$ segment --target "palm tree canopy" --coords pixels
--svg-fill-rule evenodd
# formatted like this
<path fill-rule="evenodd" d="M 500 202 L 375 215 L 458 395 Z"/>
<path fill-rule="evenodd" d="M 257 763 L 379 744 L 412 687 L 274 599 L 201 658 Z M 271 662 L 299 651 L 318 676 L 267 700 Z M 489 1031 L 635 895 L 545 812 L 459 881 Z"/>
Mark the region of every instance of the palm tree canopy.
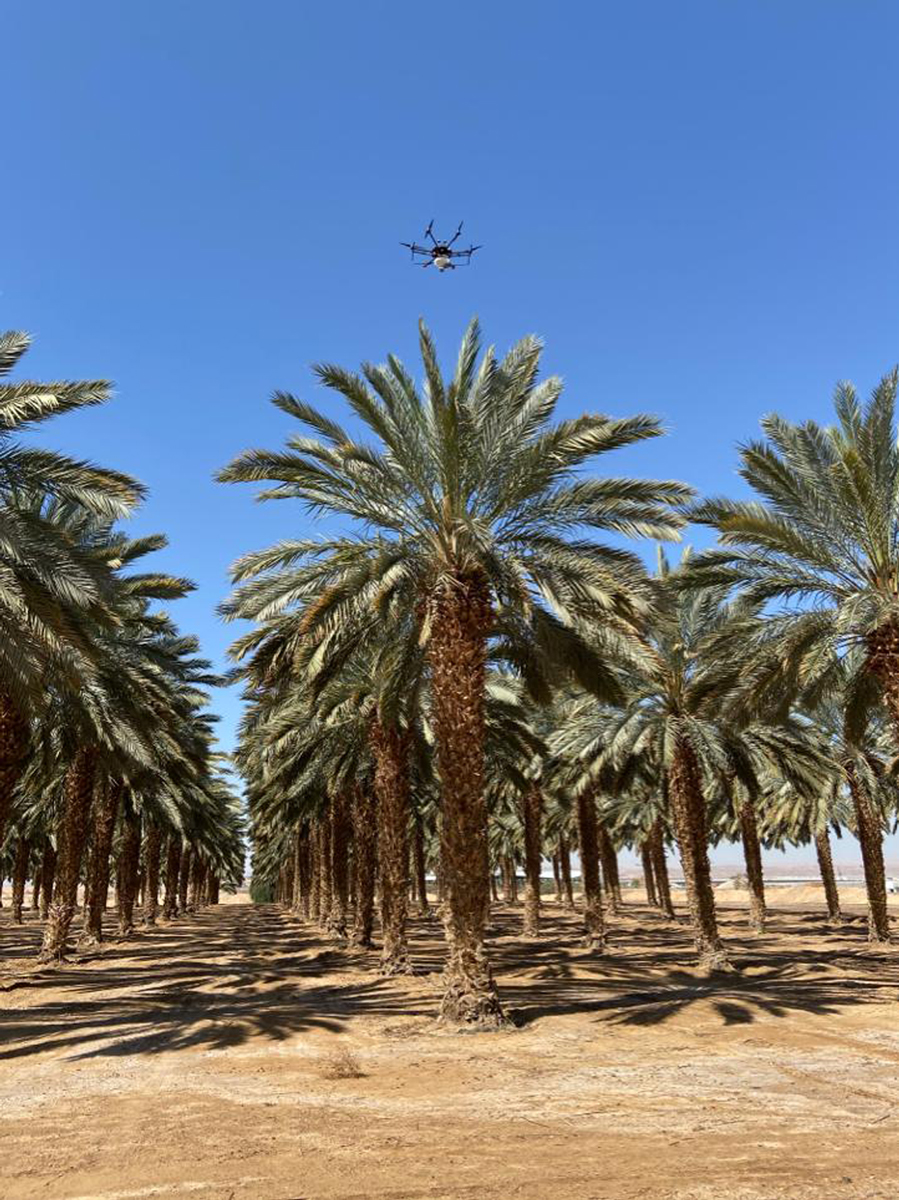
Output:
<path fill-rule="evenodd" d="M 758 500 L 740 501 L 716 498 L 700 502 L 692 511 L 692 519 L 717 528 L 722 547 L 697 556 L 691 567 L 696 580 L 739 585 L 754 602 L 765 602 L 775 598 L 802 603 L 782 619 L 782 632 L 800 651 L 822 638 L 852 641 L 899 617 L 899 455 L 895 416 L 897 371 L 884 377 L 864 405 L 851 385 L 840 384 L 834 393 L 835 426 L 823 427 L 812 421 L 797 425 L 773 414 L 761 422 L 767 440 L 742 446 L 740 473 L 758 495 Z"/>
<path fill-rule="evenodd" d="M 472 321 L 464 337 L 453 379 L 444 382 L 429 331 L 419 328 L 426 386 L 420 391 L 403 365 L 392 355 L 384 366 L 364 365 L 359 375 L 329 364 L 317 368 L 318 379 L 345 399 L 372 440 L 360 441 L 324 413 L 283 392 L 272 401 L 313 433 L 292 434 L 284 451 L 247 450 L 219 474 L 223 481 L 273 482 L 259 498 L 297 498 L 312 512 L 350 518 L 354 527 L 349 534 L 322 540 L 291 540 L 243 557 L 232 570 L 238 589 L 223 609 L 225 615 L 267 622 L 296 605 L 305 608 L 302 634 L 345 626 L 352 612 L 368 623 L 415 614 L 422 645 L 428 641 L 428 599 L 468 578 L 486 581 L 495 608 L 493 634 L 505 640 L 517 668 L 539 670 L 552 655 L 576 672 L 591 660 L 583 640 L 571 633 L 580 621 L 603 612 L 611 623 L 647 610 L 651 593 L 641 563 L 631 551 L 597 542 L 589 533 L 675 538 L 684 520 L 677 509 L 690 499 L 692 490 L 678 482 L 589 476 L 581 468 L 593 457 L 662 434 L 658 420 L 646 415 L 618 419 L 596 414 L 553 422 L 562 386 L 558 377 L 537 381 L 541 346 L 534 337 L 524 338 L 500 361 L 491 348 L 480 357 L 480 328 Z"/>

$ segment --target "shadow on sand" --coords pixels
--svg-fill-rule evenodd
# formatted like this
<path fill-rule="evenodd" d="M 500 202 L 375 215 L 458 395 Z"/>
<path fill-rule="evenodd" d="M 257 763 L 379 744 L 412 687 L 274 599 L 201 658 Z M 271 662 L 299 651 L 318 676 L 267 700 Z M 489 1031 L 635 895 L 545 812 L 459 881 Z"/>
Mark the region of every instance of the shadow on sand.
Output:
<path fill-rule="evenodd" d="M 245 1044 L 254 1037 L 278 1042 L 311 1030 L 341 1032 L 353 1018 L 428 1018 L 436 1016 L 443 951 L 441 929 L 436 919 L 412 919 L 412 953 L 419 975 L 411 979 L 379 979 L 376 953 L 341 948 L 275 906 L 227 905 L 138 933 L 132 941 L 111 943 L 58 969 L 36 970 L 27 965 L 40 943 L 40 926 L 34 919 L 15 929 L 4 922 L 0 933 L 7 956 L 0 980 L 0 1061 L 48 1053 L 74 1058 L 152 1054 L 195 1048 L 220 1050 Z M 520 910 L 497 907 L 491 922 L 491 958 L 507 1010 L 520 1028 L 546 1016 L 581 1013 L 599 1023 L 657 1026 L 702 1001 L 726 1025 L 748 1025 L 761 1013 L 778 1018 L 795 1011 L 834 1015 L 845 1006 L 893 1001 L 899 996 L 899 959 L 891 948 L 876 950 L 867 947 L 864 922 L 855 918 L 835 932 L 816 914 L 782 911 L 773 917 L 769 935 L 749 935 L 744 912 L 724 910 L 721 922 L 738 972 L 705 978 L 689 967 L 693 945 L 683 922 L 666 922 L 648 908 L 629 907 L 613 924 L 608 951 L 600 957 L 578 946 L 578 917 L 548 905 L 539 941 L 520 938 Z"/>

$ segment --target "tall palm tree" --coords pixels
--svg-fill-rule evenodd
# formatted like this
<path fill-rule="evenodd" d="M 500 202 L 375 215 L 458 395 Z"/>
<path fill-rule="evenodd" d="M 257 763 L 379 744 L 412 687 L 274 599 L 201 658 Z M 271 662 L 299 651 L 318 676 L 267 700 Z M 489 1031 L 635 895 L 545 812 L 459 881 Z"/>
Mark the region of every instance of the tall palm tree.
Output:
<path fill-rule="evenodd" d="M 774 767 L 798 786 L 815 787 L 825 778 L 820 756 L 783 714 L 777 726 L 750 721 L 742 697 L 753 696 L 753 675 L 742 656 L 732 651 L 759 622 L 752 606 L 727 603 L 727 586 L 684 587 L 690 560 L 688 551 L 680 568 L 673 571 L 660 549 L 656 615 L 649 641 L 651 651 L 629 672 L 627 705 L 615 710 L 600 708 L 586 697 L 575 708 L 557 739 L 561 748 L 578 754 L 584 766 L 581 792 L 593 782 L 613 792 L 652 771 L 658 772 L 657 785 L 667 796 L 680 852 L 699 963 L 707 969 L 729 968 L 730 962 L 719 934 L 709 861 L 709 804 L 723 787 L 744 786 L 752 797 L 760 791 L 762 774 Z"/>
<path fill-rule="evenodd" d="M 858 647 L 864 656 L 864 671 L 877 682 L 899 740 L 899 455 L 895 411 L 898 376 L 896 369 L 882 379 L 865 405 L 850 384 L 839 384 L 834 394 L 835 426 L 824 427 L 810 420 L 798 426 L 774 414 L 761 421 L 766 439 L 742 446 L 740 474 L 758 495 L 752 502 L 713 498 L 696 505 L 692 518 L 717 529 L 722 546 L 696 557 L 692 569 L 697 579 L 738 586 L 753 602 L 784 601 L 783 609 L 773 616 L 769 637 L 776 635 L 782 661 L 801 675 L 811 659 Z"/>
<path fill-rule="evenodd" d="M 579 469 L 594 456 L 662 433 L 658 421 L 644 416 L 621 419 L 592 415 L 550 423 L 563 386 L 556 377 L 537 382 L 541 346 L 535 338 L 522 339 L 501 362 L 489 350 L 479 362 L 480 332 L 474 321 L 463 339 L 455 373 L 448 383 L 441 374 L 430 333 L 421 325 L 420 342 L 426 383 L 423 394 L 395 356 L 382 366 L 363 365 L 361 376 L 332 365 L 317 368 L 320 381 L 343 397 L 377 445 L 359 441 L 330 417 L 286 393 L 275 394 L 274 404 L 314 433 L 292 435 L 284 452 L 247 450 L 219 474 L 222 481 L 274 482 L 261 497 L 299 499 L 312 513 L 327 513 L 351 520 L 351 531 L 324 541 L 291 540 L 238 562 L 233 578 L 244 585 L 237 602 L 251 594 L 269 614 L 306 600 L 305 632 L 373 621 L 397 609 L 414 616 L 427 654 L 442 799 L 442 869 L 448 892 L 445 922 L 449 952 L 441 1014 L 453 1022 L 494 1023 L 503 1019 L 483 940 L 488 897 L 487 814 L 484 795 L 485 685 L 488 644 L 492 638 L 507 642 L 510 657 L 535 664 L 547 651 L 590 687 L 608 682 L 584 650 L 577 622 L 601 612 L 615 630 L 645 614 L 650 600 L 641 565 L 634 555 L 582 536 L 582 530 L 664 537 L 675 535 L 682 522 L 671 506 L 685 503 L 690 493 L 683 484 L 585 476 Z"/>
<path fill-rule="evenodd" d="M 22 503 L 22 498 L 52 496 L 78 506 L 106 521 L 130 512 L 143 493 L 142 485 L 125 475 L 16 441 L 17 435 L 54 416 L 107 401 L 111 386 L 103 381 L 37 383 L 7 379 L 31 344 L 27 333 L 9 332 L 0 335 L 0 608 L 0 840 L 28 746 L 28 717 L 43 697 L 43 672 L 50 659 L 67 658 L 69 671 L 88 669 L 80 626 L 86 614 L 95 620 L 102 611 L 107 571 L 84 554 L 46 515 L 41 504 Z"/>

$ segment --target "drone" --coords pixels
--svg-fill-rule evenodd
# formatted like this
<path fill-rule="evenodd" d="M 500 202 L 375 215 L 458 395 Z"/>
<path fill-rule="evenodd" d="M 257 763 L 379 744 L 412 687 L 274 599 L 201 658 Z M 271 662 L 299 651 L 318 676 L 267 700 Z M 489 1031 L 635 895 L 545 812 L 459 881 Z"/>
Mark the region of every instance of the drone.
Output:
<path fill-rule="evenodd" d="M 428 267 L 433 263 L 440 272 L 450 269 L 455 269 L 454 258 L 463 259 L 468 266 L 472 254 L 482 247 L 473 245 L 466 249 L 452 250 L 453 246 L 461 234 L 463 224 L 461 221 L 453 237 L 447 242 L 440 241 L 433 236 L 433 219 L 425 231 L 425 237 L 430 239 L 431 245 L 401 242 L 400 244 L 410 249 L 412 260 L 423 267 Z M 423 257 L 425 261 L 419 263 L 417 255 Z"/>

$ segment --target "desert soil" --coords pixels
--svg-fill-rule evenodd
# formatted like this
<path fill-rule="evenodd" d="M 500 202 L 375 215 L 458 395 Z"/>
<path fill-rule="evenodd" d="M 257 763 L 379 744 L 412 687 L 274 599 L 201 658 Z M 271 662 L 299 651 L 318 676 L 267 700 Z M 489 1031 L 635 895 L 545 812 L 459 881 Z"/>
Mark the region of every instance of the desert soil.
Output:
<path fill-rule="evenodd" d="M 279 908 L 225 903 L 54 970 L 37 970 L 29 960 L 40 937 L 36 921 L 12 928 L 7 907 L 0 917 L 0 1122 L 0 1195 L 6 1200 L 120 1200 L 186 1197 L 196 1200 L 282 1200 L 354 1197 L 744 1200 L 895 1197 L 899 1177 L 899 950 L 868 948 L 860 907 L 839 931 L 828 929 L 817 904 L 781 908 L 763 937 L 748 934 L 744 908 L 722 908 L 724 929 L 740 971 L 707 979 L 692 970 L 688 932 L 633 901 L 615 922 L 607 954 L 599 958 L 579 947 L 577 918 L 548 904 L 544 938 L 530 943 L 519 937 L 520 909 L 497 907 L 491 940 L 498 982 L 517 1028 L 495 1034 L 446 1032 L 434 1024 L 442 953 L 439 923 L 417 918 L 413 933 L 415 977 L 379 980 L 375 955 L 341 950 Z"/>

